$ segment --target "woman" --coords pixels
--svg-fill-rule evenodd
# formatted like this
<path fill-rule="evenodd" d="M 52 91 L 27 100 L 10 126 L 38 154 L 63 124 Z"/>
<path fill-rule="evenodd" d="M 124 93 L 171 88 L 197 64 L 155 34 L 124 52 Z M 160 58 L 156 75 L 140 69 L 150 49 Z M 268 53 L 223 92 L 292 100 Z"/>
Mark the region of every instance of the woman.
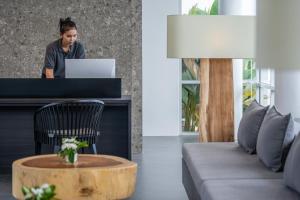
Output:
<path fill-rule="evenodd" d="M 64 19 L 60 19 L 59 25 L 61 38 L 47 45 L 44 65 L 42 73 L 42 78 L 65 78 L 65 59 L 81 59 L 85 58 L 85 54 L 84 49 L 82 44 L 76 41 L 77 37 L 77 28 L 75 22 L 72 21 L 70 17 Z"/>

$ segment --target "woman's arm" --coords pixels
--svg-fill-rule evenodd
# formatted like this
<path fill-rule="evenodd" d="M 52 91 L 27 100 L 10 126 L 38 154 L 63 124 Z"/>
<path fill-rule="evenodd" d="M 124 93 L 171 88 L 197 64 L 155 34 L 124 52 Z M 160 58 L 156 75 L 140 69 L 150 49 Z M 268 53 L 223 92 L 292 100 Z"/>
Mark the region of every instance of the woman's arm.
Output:
<path fill-rule="evenodd" d="M 85 59 L 85 51 L 83 46 L 79 41 L 78 43 L 78 47 L 75 57 L 77 59 Z"/>
<path fill-rule="evenodd" d="M 48 45 L 46 49 L 46 53 L 45 57 L 44 66 L 43 72 L 46 78 L 54 78 L 54 69 L 56 61 L 56 53 L 52 46 Z"/>

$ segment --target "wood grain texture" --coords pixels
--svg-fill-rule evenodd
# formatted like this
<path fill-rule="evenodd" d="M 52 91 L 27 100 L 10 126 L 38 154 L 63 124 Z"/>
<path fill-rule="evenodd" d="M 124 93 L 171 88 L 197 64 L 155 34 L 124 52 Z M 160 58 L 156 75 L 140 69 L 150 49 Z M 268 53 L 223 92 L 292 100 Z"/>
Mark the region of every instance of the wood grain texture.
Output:
<path fill-rule="evenodd" d="M 135 189 L 137 168 L 137 164 L 133 162 L 119 157 L 102 155 L 79 155 L 78 164 L 70 168 L 62 166 L 62 162 L 58 162 L 57 155 L 50 155 L 34 156 L 18 160 L 13 163 L 13 196 L 18 199 L 24 199 L 21 190 L 22 185 L 29 187 L 40 185 L 44 183 L 53 184 L 56 186 L 56 197 L 65 200 L 81 200 L 85 199 L 96 200 L 101 200 L 124 199 L 130 197 L 133 193 Z M 57 168 L 46 168 L 31 166 L 39 159 L 45 163 L 56 160 Z M 88 161 L 92 163 L 90 167 L 87 166 Z M 98 162 L 100 166 L 94 166 Z M 83 166 L 82 163 L 86 163 Z"/>
<path fill-rule="evenodd" d="M 110 167 L 122 164 L 122 162 L 118 161 L 120 159 L 115 159 L 107 158 L 102 156 L 100 160 L 99 157 L 98 157 L 86 155 L 79 155 L 79 162 L 78 162 L 74 165 L 70 164 L 66 164 L 65 160 L 58 156 L 48 157 L 36 157 L 32 159 L 23 162 L 22 165 L 24 166 L 38 168 L 54 169 L 61 168 L 80 168 L 101 167 Z"/>
<path fill-rule="evenodd" d="M 234 140 L 234 120 L 233 89 L 233 82 L 232 59 L 201 59 L 200 66 L 200 78 L 201 82 L 200 89 L 200 139 L 201 142 L 229 142 Z"/>

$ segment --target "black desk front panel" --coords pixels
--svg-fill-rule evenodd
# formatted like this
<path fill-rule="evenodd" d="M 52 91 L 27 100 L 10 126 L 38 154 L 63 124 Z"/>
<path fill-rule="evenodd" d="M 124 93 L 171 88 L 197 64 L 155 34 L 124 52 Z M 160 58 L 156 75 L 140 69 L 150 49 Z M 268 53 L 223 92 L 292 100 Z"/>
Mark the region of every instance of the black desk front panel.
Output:
<path fill-rule="evenodd" d="M 52 102 L 63 101 L 69 99 L 0 99 L 0 174 L 7 173 L 11 173 L 11 166 L 13 161 L 21 158 L 34 155 L 33 119 L 33 115 L 35 110 L 42 106 Z M 103 154 L 114 155 L 129 159 L 131 159 L 131 102 L 129 97 L 121 97 L 123 98 L 109 99 L 99 99 L 105 102 L 105 106 L 101 123 L 101 134 L 98 139 L 97 144 L 98 153 Z M 42 153 L 52 153 L 52 149 L 46 145 L 42 145 Z"/>
<path fill-rule="evenodd" d="M 121 78 L 95 78 L 87 79 L 83 78 L 73 79 L 12 79 L 0 78 L 0 98 L 121 98 Z"/>

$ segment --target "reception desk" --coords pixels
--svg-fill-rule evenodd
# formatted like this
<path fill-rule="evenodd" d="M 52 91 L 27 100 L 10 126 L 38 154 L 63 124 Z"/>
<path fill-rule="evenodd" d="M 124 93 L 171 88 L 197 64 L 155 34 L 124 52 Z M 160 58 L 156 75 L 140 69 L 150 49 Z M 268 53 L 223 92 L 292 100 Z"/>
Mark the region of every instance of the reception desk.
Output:
<path fill-rule="evenodd" d="M 29 156 L 34 155 L 34 122 L 33 118 L 35 110 L 47 104 L 55 102 L 70 100 L 87 99 L 87 97 L 83 98 L 73 95 L 74 97 L 70 98 L 62 96 L 58 98 L 35 97 L 29 98 L 23 98 L 19 96 L 12 98 L 6 98 L 2 96 L 0 99 L 0 173 L 11 173 L 11 165 L 14 160 Z M 97 146 L 98 153 L 119 156 L 124 158 L 131 159 L 131 101 L 130 96 L 122 96 L 119 98 L 103 98 L 94 96 L 93 99 L 102 100 L 105 104 L 101 124 L 100 135 L 96 144 Z M 51 153 L 52 149 L 46 145 L 42 145 L 42 153 Z M 107 84 L 106 87 L 110 87 Z"/>

